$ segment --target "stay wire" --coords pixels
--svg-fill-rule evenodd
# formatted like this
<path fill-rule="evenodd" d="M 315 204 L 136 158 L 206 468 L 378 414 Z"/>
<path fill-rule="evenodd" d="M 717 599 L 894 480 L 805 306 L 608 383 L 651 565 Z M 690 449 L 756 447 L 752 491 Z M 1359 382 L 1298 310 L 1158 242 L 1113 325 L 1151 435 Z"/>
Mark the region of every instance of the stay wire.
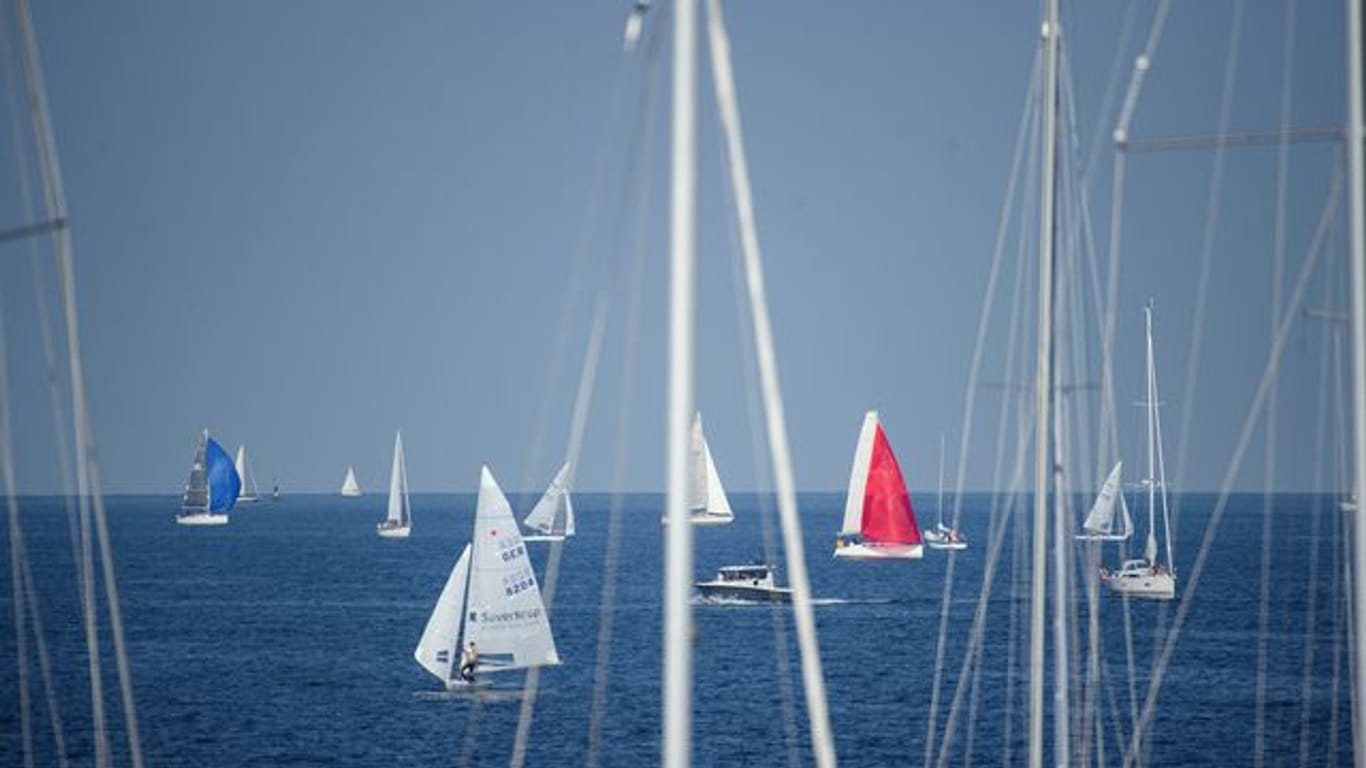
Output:
<path fill-rule="evenodd" d="M 1318 263 L 1325 237 L 1334 217 L 1342 193 L 1343 180 L 1340 170 L 1335 173 L 1327 201 L 1271 346 L 1258 386 L 1244 422 L 1194 564 L 1187 577 L 1187 583 L 1170 629 L 1159 646 L 1158 655 L 1140 716 L 1123 761 L 1126 766 L 1134 764 L 1141 754 L 1142 743 L 1154 712 L 1163 679 L 1188 614 L 1211 548 L 1226 509 L 1233 485 L 1251 441 L 1252 436 L 1266 403 L 1271 381 L 1279 367 L 1280 359 L 1290 327 L 1301 307 L 1309 279 Z"/>

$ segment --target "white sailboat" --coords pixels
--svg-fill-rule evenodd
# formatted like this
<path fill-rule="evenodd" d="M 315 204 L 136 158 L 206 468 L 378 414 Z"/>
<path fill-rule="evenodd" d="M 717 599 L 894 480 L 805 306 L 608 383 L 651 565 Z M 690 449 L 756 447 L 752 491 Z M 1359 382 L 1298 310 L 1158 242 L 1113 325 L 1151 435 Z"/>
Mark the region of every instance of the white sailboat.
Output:
<path fill-rule="evenodd" d="M 1161 446 L 1161 427 L 1158 412 L 1157 391 L 1152 330 L 1152 302 L 1144 309 L 1146 341 L 1146 388 L 1147 434 L 1148 473 L 1141 483 L 1148 495 L 1148 531 L 1142 558 L 1126 560 L 1118 571 L 1111 573 L 1101 572 L 1114 593 L 1148 599 L 1174 599 L 1176 578 L 1172 565 L 1172 555 L 1165 481 L 1165 472 Z M 1156 515 L 1159 492 L 1165 533 L 1167 566 L 1157 560 Z"/>
<path fill-rule="evenodd" d="M 486 465 L 482 470 L 472 541 L 466 545 L 448 578 L 414 652 L 415 660 L 450 690 L 469 688 L 481 672 L 496 672 L 560 664 L 560 660 L 533 568 L 510 505 Z"/>
<path fill-rule="evenodd" d="M 937 523 L 933 528 L 922 532 L 925 543 L 931 548 L 939 550 L 959 551 L 967 549 L 967 541 L 957 529 L 945 524 L 943 516 L 943 496 L 944 438 L 941 433 L 940 447 L 937 504 Z"/>
<path fill-rule="evenodd" d="M 561 541 L 575 535 L 575 519 L 570 490 L 570 463 L 566 462 L 557 473 L 543 495 L 524 520 L 524 525 L 537 533 L 522 537 L 526 541 Z"/>
<path fill-rule="evenodd" d="M 411 509 L 409 501 L 405 461 L 400 432 L 396 432 L 386 519 L 377 524 L 377 533 L 381 538 L 396 539 L 407 539 L 411 531 Z"/>
<path fill-rule="evenodd" d="M 700 412 L 695 414 L 690 433 L 689 520 L 692 525 L 723 525 L 733 522 L 734 514 L 726 495 L 704 434 Z M 660 522 L 668 523 L 667 517 Z"/>
<path fill-rule="evenodd" d="M 862 559 L 920 559 L 923 555 L 923 540 L 898 463 L 882 428 L 876 411 L 867 411 L 858 441 L 846 499 L 846 507 L 841 530 L 836 540 L 834 557 Z"/>
<path fill-rule="evenodd" d="M 254 474 L 251 470 L 247 456 L 245 445 L 239 444 L 234 463 L 241 482 L 241 493 L 237 499 L 237 503 L 247 503 L 259 501 L 259 491 Z"/>
<path fill-rule="evenodd" d="M 236 502 L 241 488 L 241 481 L 232 460 L 220 444 L 211 438 L 206 428 L 197 443 L 196 451 L 185 487 L 181 510 L 176 519 L 179 525 L 206 526 L 226 525 L 229 521 L 229 514 Z"/>
<path fill-rule="evenodd" d="M 1121 478 L 1122 460 L 1114 466 L 1099 491 L 1091 509 L 1083 524 L 1083 533 L 1075 535 L 1075 539 L 1089 541 L 1117 541 L 1129 539 L 1133 532 L 1133 523 L 1122 491 Z"/>
<path fill-rule="evenodd" d="M 353 468 L 349 465 L 346 474 L 340 493 L 344 497 L 358 497 L 363 495 L 356 478 Z"/>

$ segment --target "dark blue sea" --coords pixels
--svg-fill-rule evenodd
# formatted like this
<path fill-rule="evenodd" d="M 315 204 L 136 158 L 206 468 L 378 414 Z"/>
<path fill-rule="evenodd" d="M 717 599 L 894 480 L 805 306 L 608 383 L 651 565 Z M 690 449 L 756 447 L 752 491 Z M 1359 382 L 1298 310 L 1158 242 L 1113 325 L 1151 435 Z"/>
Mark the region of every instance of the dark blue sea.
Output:
<path fill-rule="evenodd" d="M 472 529 L 473 495 L 416 495 L 412 539 L 386 542 L 373 534 L 386 499 L 369 497 L 299 496 L 239 506 L 227 528 L 188 529 L 173 524 L 178 497 L 112 497 L 108 513 L 144 751 L 150 766 L 401 765 L 504 765 L 510 756 L 519 707 L 513 696 L 451 697 L 411 657 L 440 587 Z M 923 765 L 946 566 L 955 561 L 936 740 L 941 739 L 964 659 L 989 549 L 991 495 L 965 496 L 962 527 L 973 543 L 963 554 L 929 553 L 919 562 L 835 562 L 829 555 L 844 503 L 841 494 L 804 494 L 800 500 L 831 719 L 842 765 Z M 630 767 L 658 762 L 660 748 L 662 531 L 658 495 L 624 497 L 615 602 L 601 606 L 610 497 L 576 495 L 579 534 L 565 545 L 552 622 L 563 666 L 543 671 L 528 765 L 583 764 L 587 759 L 596 645 L 605 610 L 614 618 L 599 764 Z M 1351 763 L 1341 552 L 1342 516 L 1327 497 L 1280 495 L 1274 498 L 1264 706 L 1266 764 L 1309 764 Z M 1263 501 L 1261 496 L 1235 496 L 1227 509 L 1162 685 L 1145 757 L 1153 765 L 1250 765 L 1255 749 Z M 812 762 L 790 608 L 698 604 L 695 608 L 694 764 L 777 766 Z M 949 754 L 951 764 L 1024 764 L 1027 617 L 1023 542 L 1013 525 L 1002 532 L 975 686 L 965 688 Z M 87 663 L 67 514 L 62 499 L 20 499 L 23 528 L 48 642 L 68 751 L 75 765 L 92 764 Z M 1130 727 L 1124 602 L 1102 593 L 1098 618 L 1106 680 L 1099 692 L 1106 764 L 1117 764 Z M 696 530 L 696 576 L 766 555 L 761 497 L 734 494 L 735 524 Z M 21 765 L 11 568 L 0 572 L 0 765 Z M 1133 602 L 1128 607 L 1140 707 L 1151 675 L 1155 642 L 1166 639 L 1177 605 Z M 1182 499 L 1175 562 L 1183 595 L 1215 500 L 1198 494 Z M 101 639 L 111 738 L 117 764 L 128 764 L 109 634 Z M 35 764 L 57 764 L 36 661 L 32 665 Z M 1084 671 L 1088 615 L 1080 588 L 1074 649 Z M 923 526 L 933 512 L 932 500 L 915 498 Z M 539 569 L 544 569 L 548 544 L 530 544 Z M 520 514 L 532 501 L 513 497 Z M 520 674 L 499 683 L 520 687 Z"/>

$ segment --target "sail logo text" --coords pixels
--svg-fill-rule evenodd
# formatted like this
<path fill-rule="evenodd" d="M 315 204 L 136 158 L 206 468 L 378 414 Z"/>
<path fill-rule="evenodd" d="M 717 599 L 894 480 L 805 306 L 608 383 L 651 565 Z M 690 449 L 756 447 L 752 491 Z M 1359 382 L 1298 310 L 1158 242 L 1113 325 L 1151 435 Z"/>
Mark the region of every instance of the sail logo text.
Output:
<path fill-rule="evenodd" d="M 541 609 L 536 608 L 521 610 L 515 610 L 498 613 L 480 612 L 479 621 L 485 624 L 493 624 L 532 621 L 539 619 L 541 615 Z"/>

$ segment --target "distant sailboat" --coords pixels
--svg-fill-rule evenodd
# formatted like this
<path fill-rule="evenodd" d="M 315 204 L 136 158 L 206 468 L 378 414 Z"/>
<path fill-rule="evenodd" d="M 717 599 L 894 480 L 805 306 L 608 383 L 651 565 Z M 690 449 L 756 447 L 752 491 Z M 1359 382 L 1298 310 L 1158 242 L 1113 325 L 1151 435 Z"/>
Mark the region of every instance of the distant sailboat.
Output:
<path fill-rule="evenodd" d="M 704 434 L 700 413 L 696 413 L 692 425 L 690 438 L 689 519 L 693 525 L 723 525 L 733 522 L 734 514 L 719 476 Z M 667 523 L 667 518 L 660 521 Z"/>
<path fill-rule="evenodd" d="M 196 451 L 183 496 L 182 508 L 177 518 L 177 523 L 183 525 L 226 525 L 229 521 L 229 514 L 238 498 L 241 487 L 241 481 L 232 459 L 222 446 L 210 437 L 206 428 L 197 444 Z"/>
<path fill-rule="evenodd" d="M 272 500 L 275 501 L 279 501 L 281 498 L 280 486 L 277 478 L 273 481 Z"/>
<path fill-rule="evenodd" d="M 406 467 L 400 433 L 396 432 L 386 519 L 377 525 L 377 533 L 382 538 L 396 539 L 409 537 L 411 530 L 411 513 L 406 476 Z M 348 474 L 348 479 L 354 481 L 354 477 Z"/>
<path fill-rule="evenodd" d="M 347 472 L 339 494 L 345 497 L 360 497 L 362 493 L 357 481 L 352 467 L 348 466 Z"/>
<path fill-rule="evenodd" d="M 567 461 L 560 469 L 543 495 L 524 520 L 524 525 L 538 533 L 522 537 L 526 541 L 561 541 L 575 534 L 575 518 L 569 485 L 570 481 L 570 465 Z"/>
<path fill-rule="evenodd" d="M 487 467 L 482 468 L 472 541 L 466 545 L 448 578 L 413 655 L 419 664 L 452 691 L 473 684 L 478 673 L 505 671 L 560 664 L 559 657 L 538 584 L 509 503 Z M 478 654 L 469 653 L 473 645 Z"/>
<path fill-rule="evenodd" d="M 1094 503 L 1083 524 L 1083 533 L 1075 535 L 1075 539 L 1091 541 L 1118 541 L 1127 539 L 1133 534 L 1133 523 L 1122 492 L 1121 479 L 1122 461 L 1116 463 L 1098 493 Z"/>
<path fill-rule="evenodd" d="M 937 521 L 934 527 L 923 532 L 924 541 L 932 549 L 956 551 L 965 550 L 968 544 L 966 540 L 958 530 L 946 524 L 943 517 L 943 491 L 944 439 L 941 433 L 937 501 Z"/>
<path fill-rule="evenodd" d="M 240 444 L 236 454 L 235 467 L 241 481 L 241 494 L 238 498 L 238 503 L 247 503 L 259 501 L 259 491 L 254 474 L 251 470 L 247 456 L 245 445 Z"/>
<path fill-rule="evenodd" d="M 1113 592 L 1139 598 L 1160 599 L 1174 599 L 1176 578 L 1172 565 L 1170 524 L 1167 518 L 1167 508 L 1164 463 L 1161 457 L 1161 426 L 1158 414 L 1157 392 L 1152 327 L 1152 302 L 1144 308 L 1146 343 L 1146 390 L 1147 434 L 1148 476 L 1141 481 L 1148 495 L 1148 529 L 1143 558 L 1127 560 L 1116 573 L 1101 573 Z M 1168 565 L 1164 566 L 1157 558 L 1156 515 L 1159 488 L 1166 538 L 1166 552 Z"/>
<path fill-rule="evenodd" d="M 923 557 L 923 540 L 900 469 L 875 411 L 869 411 L 865 417 L 857 446 L 850 480 L 842 529 L 836 541 L 834 556 L 845 558 L 872 559 L 915 559 Z"/>

